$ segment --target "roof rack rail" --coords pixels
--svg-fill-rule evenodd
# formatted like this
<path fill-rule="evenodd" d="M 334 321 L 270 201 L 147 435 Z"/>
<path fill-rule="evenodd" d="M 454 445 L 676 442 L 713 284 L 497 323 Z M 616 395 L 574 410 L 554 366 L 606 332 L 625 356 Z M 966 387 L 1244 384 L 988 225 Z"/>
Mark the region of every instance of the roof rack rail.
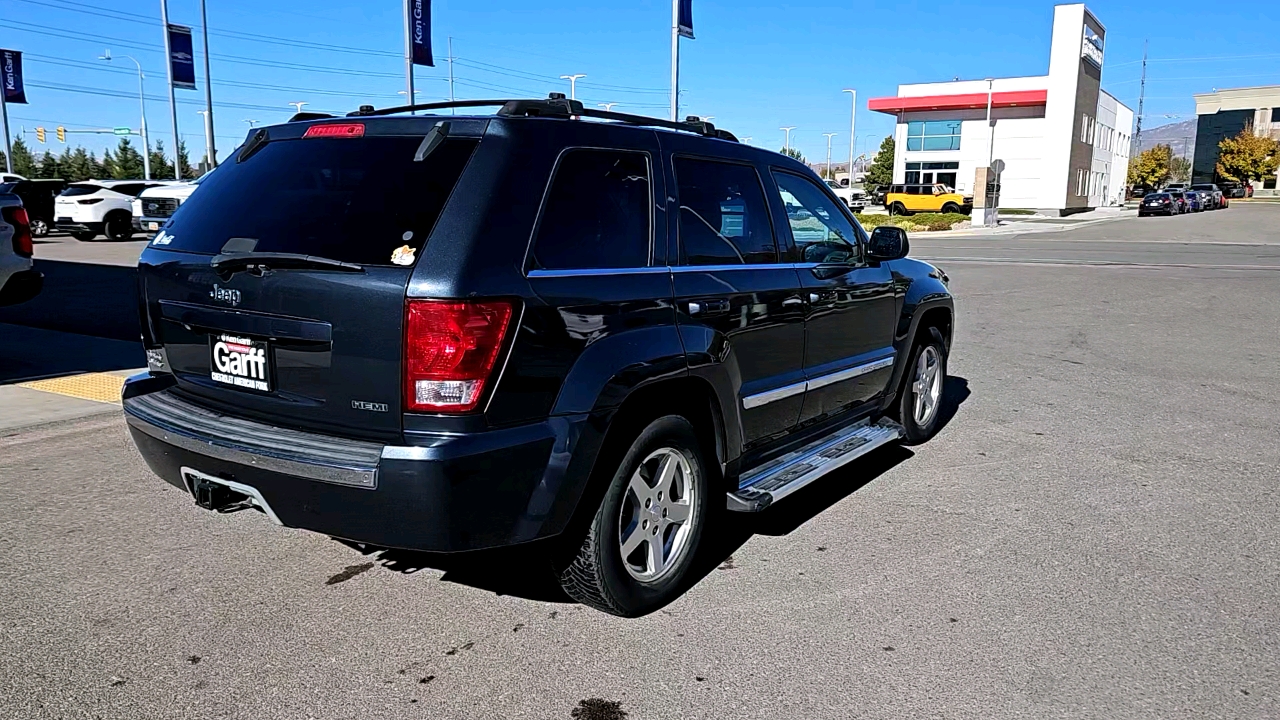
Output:
<path fill-rule="evenodd" d="M 370 106 L 362 106 L 359 110 L 348 113 L 348 117 L 384 116 L 411 112 L 474 107 L 499 107 L 495 114 L 504 117 L 558 117 L 562 118 L 587 117 L 613 121 L 631 125 L 657 127 L 682 131 L 733 142 L 739 142 L 733 134 L 692 116 L 681 122 L 670 121 L 646 116 L 585 108 L 580 101 L 567 99 L 563 93 L 551 93 L 547 99 L 506 99 L 466 100 L 410 105 L 374 109 Z"/>

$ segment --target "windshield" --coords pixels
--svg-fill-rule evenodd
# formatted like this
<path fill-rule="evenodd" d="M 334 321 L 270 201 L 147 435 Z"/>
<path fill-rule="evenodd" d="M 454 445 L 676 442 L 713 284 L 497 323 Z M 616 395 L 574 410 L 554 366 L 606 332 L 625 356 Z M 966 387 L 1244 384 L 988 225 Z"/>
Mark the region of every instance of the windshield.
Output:
<path fill-rule="evenodd" d="M 391 264 L 392 252 L 405 244 L 421 249 L 478 141 L 464 138 L 450 139 L 421 161 L 414 159 L 423 138 L 375 136 L 358 139 L 302 139 L 273 141 L 242 162 L 230 160 L 202 178 L 201 190 L 181 205 L 166 227 L 166 249 L 217 255 L 230 238 L 253 238 L 255 251 L 306 254 L 360 264 Z"/>

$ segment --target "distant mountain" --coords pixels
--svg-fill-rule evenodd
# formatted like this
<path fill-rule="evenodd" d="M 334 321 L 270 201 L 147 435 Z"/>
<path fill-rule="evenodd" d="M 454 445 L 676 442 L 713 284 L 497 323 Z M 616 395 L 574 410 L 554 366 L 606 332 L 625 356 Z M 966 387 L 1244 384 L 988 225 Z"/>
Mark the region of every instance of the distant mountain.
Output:
<path fill-rule="evenodd" d="M 1197 131 L 1197 120 L 1193 118 L 1187 120 L 1143 129 L 1139 152 L 1149 149 L 1159 144 L 1165 144 L 1170 145 L 1175 154 L 1189 156 L 1193 153 Z"/>

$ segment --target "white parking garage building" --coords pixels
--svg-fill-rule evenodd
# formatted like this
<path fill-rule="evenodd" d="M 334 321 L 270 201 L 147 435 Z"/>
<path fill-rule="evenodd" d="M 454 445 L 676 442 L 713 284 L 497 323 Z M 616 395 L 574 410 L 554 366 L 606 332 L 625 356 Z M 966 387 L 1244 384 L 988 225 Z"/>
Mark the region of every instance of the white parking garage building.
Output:
<path fill-rule="evenodd" d="M 1062 215 L 1123 202 L 1134 112 L 1100 88 L 1106 28 L 1081 4 L 1055 6 L 1048 75 L 1037 76 L 900 85 L 897 96 L 870 99 L 868 109 L 896 116 L 894 183 L 945 183 L 965 194 L 973 193 L 976 169 L 991 166 L 1002 167 L 1000 207 L 1036 209 L 1047 214 Z M 986 123 L 988 102 L 991 106 L 991 127 Z"/>

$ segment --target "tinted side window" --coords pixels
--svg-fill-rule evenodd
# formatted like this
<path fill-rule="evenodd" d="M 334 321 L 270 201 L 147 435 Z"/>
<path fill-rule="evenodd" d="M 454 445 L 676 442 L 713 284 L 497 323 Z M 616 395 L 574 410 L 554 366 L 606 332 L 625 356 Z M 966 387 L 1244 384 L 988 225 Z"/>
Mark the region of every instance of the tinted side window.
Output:
<path fill-rule="evenodd" d="M 800 251 L 804 262 L 827 263 L 845 263 L 857 260 L 857 237 L 853 225 L 830 198 L 817 186 L 809 180 L 789 173 L 774 171 L 774 175 L 787 215 L 794 243 Z"/>
<path fill-rule="evenodd" d="M 770 264 L 778 262 L 778 253 L 760 181 L 756 170 L 750 166 L 676 157 L 674 163 L 679 191 L 679 231 L 682 265 Z"/>
<path fill-rule="evenodd" d="M 651 232 L 651 200 L 648 156 L 644 153 L 582 149 L 566 151 L 559 164 L 552 181 L 534 243 L 533 256 L 534 267 L 542 269 L 628 268 L 649 266 Z"/>

